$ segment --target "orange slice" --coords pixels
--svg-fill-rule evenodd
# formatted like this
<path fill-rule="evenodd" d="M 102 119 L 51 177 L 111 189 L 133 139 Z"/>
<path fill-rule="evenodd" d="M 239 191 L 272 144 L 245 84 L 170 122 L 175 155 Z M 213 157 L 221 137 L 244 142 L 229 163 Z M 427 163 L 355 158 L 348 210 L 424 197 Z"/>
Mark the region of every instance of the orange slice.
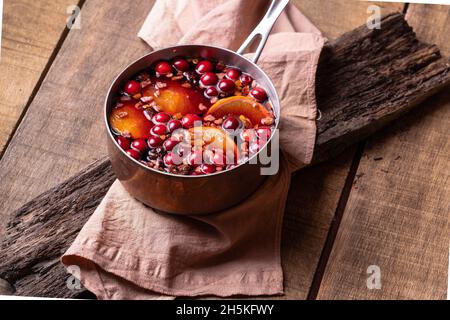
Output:
<path fill-rule="evenodd" d="M 109 119 L 112 129 L 118 133 L 125 136 L 129 136 L 133 139 L 147 139 L 150 135 L 150 130 L 152 126 L 150 122 L 143 113 L 143 110 L 140 110 L 135 107 L 134 103 L 127 103 L 122 106 L 114 108 L 111 113 Z"/>
<path fill-rule="evenodd" d="M 162 80 L 157 80 L 153 79 L 154 83 L 163 83 L 162 87 L 158 89 L 153 85 L 149 86 L 143 90 L 143 96 L 151 96 L 153 100 L 161 110 L 172 115 L 179 113 L 183 115 L 188 114 L 201 114 L 211 105 L 210 100 L 204 97 L 203 93 L 199 89 L 186 86 L 178 81 Z M 201 104 L 203 105 L 205 110 L 200 109 Z"/>
<path fill-rule="evenodd" d="M 217 102 L 208 110 L 207 115 L 211 114 L 212 115 L 217 118 L 220 118 L 225 116 L 232 115 L 239 117 L 242 115 L 251 121 L 252 125 L 260 124 L 262 119 L 266 118 L 271 117 L 270 113 L 263 105 L 248 97 L 242 96 L 233 96 L 228 98 L 222 99 Z"/>
<path fill-rule="evenodd" d="M 229 136 L 222 130 L 217 128 L 204 126 L 189 129 L 189 133 L 191 134 L 191 140 L 194 146 L 201 146 L 205 150 L 221 150 L 225 156 L 226 155 L 228 159 L 237 159 L 238 153 L 238 149 L 233 139 Z"/>

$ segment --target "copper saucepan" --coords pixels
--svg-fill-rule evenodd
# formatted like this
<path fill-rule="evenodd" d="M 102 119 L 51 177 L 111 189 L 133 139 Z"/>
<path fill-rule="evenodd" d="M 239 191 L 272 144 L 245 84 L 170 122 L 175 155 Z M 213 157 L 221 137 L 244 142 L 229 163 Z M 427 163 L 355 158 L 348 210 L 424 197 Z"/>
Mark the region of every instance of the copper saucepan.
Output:
<path fill-rule="evenodd" d="M 190 56 L 216 60 L 228 65 L 234 66 L 251 75 L 262 86 L 266 89 L 276 117 L 276 129 L 280 118 L 280 104 L 275 88 L 268 76 L 256 64 L 275 22 L 289 1 L 285 0 L 274 0 L 262 20 L 242 45 L 237 52 L 215 46 L 197 45 L 183 45 L 170 47 L 152 52 L 132 63 L 114 80 L 108 92 L 104 109 L 104 115 L 108 136 L 107 140 L 108 152 L 114 172 L 125 188 L 136 199 L 153 208 L 164 212 L 178 214 L 205 214 L 225 209 L 233 206 L 242 201 L 256 190 L 264 180 L 265 176 L 261 175 L 260 165 L 243 163 L 232 169 L 205 176 L 185 176 L 175 175 L 150 168 L 128 156 L 118 145 L 111 131 L 108 119 L 117 93 L 126 81 L 139 72 L 160 60 L 166 60 L 181 56 Z M 251 61 L 242 55 L 257 36 L 261 37 L 257 50 Z"/>

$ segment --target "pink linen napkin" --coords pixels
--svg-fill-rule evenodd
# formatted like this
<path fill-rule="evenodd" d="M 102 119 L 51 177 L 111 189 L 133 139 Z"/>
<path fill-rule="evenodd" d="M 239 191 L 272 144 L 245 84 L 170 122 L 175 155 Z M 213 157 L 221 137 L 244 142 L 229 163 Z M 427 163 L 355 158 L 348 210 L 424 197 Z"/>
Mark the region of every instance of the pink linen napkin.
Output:
<path fill-rule="evenodd" d="M 278 174 L 270 177 L 253 195 L 235 207 L 221 212 L 202 216 L 178 216 L 161 213 L 145 206 L 131 197 L 118 181 L 115 182 L 95 212 L 83 228 L 75 241 L 61 259 L 66 267 L 76 265 L 82 270 L 79 276 L 84 286 L 102 299 L 140 299 L 211 295 L 224 297 L 235 295 L 271 295 L 283 293 L 283 277 L 280 258 L 280 243 L 283 213 L 290 182 L 291 172 L 309 163 L 313 153 L 316 130 L 315 74 L 319 56 L 324 40 L 320 33 L 293 5 L 289 5 L 278 21 L 269 39 L 259 63 L 272 79 L 278 91 L 282 105 L 280 140 L 283 155 Z M 179 43 L 211 44 L 236 49 L 261 19 L 270 1 L 220 0 L 203 1 L 157 0 L 139 33 L 140 37 L 154 49 Z"/>

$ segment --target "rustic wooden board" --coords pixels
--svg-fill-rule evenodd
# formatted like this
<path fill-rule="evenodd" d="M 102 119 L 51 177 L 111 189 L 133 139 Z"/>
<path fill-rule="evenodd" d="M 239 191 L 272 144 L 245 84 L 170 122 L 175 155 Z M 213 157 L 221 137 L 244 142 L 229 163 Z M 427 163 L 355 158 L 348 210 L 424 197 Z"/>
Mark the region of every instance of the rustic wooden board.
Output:
<path fill-rule="evenodd" d="M 8 215 L 14 210 L 43 191 L 66 179 L 94 160 L 104 156 L 102 119 L 100 111 L 104 96 L 110 81 L 119 70 L 134 59 L 148 51 L 147 46 L 135 37 L 153 1 L 148 0 L 136 6 L 129 6 L 119 0 L 115 0 L 99 6 L 87 0 L 82 11 L 82 30 L 71 30 L 48 74 L 16 133 L 0 164 L 0 191 L 4 199 L 0 204 L 0 238 L 4 232 L 4 224 Z M 312 15 L 319 15 L 321 10 L 320 6 L 308 12 Z M 364 16 L 365 8 L 360 8 L 353 13 L 359 12 L 360 16 Z M 338 27 L 339 32 L 345 31 Z M 88 142 L 85 137 L 91 137 Z"/>
<path fill-rule="evenodd" d="M 449 141 L 450 95 L 447 91 L 427 101 L 421 108 L 370 140 L 364 152 L 333 248 L 318 295 L 318 299 L 446 299 L 450 227 L 450 146 Z M 442 22 L 448 19 L 448 7 L 413 5 L 407 16 L 423 41 L 435 41 L 446 50 L 450 37 L 450 25 Z M 381 289 L 368 289 L 366 283 L 369 276 L 366 269 L 372 265 L 379 266 L 381 273 Z"/>
<path fill-rule="evenodd" d="M 301 0 L 294 0 L 294 2 L 302 11 L 323 33 L 327 37 L 331 40 L 335 39 L 343 33 L 351 30 L 365 23 L 371 14 L 367 12 L 367 8 L 371 5 L 376 5 L 380 7 L 382 16 L 392 12 L 402 12 L 404 4 L 400 3 L 392 3 L 368 1 L 350 0 L 311 0 L 307 1 Z"/>
<path fill-rule="evenodd" d="M 68 6 L 78 2 L 73 0 L 44 0 L 40 1 L 26 0 L 4 0 L 2 42 L 0 68 L 0 156 L 17 123 L 40 79 L 41 75 L 45 69 L 66 27 L 66 10 Z"/>
<path fill-rule="evenodd" d="M 406 17 L 410 24 L 414 26 L 419 39 L 432 43 L 438 44 L 443 55 L 450 56 L 449 26 L 450 24 L 450 5 L 434 5 L 414 4 L 410 4 L 407 12 Z"/>
<path fill-rule="evenodd" d="M 351 147 L 345 154 L 327 162 L 304 170 L 293 177 L 285 214 L 282 243 L 283 268 L 285 275 L 285 298 L 294 299 L 306 299 L 309 295 L 316 276 L 316 272 L 327 237 L 331 225 L 350 169 L 355 150 Z M 357 1 L 344 2 L 336 0 L 319 1 L 315 0 L 293 0 L 294 4 L 330 39 L 335 39 L 340 35 L 357 27 L 367 20 L 367 5 Z M 382 4 L 382 13 L 386 14 L 391 12 L 402 11 L 404 5 L 396 4 Z"/>
<path fill-rule="evenodd" d="M 416 101 L 434 91 L 443 82 L 450 83 L 449 67 L 445 59 L 440 59 L 435 53 L 435 47 L 418 43 L 413 34 L 400 15 L 393 15 L 382 20 L 390 27 L 371 35 L 372 46 L 365 45 L 368 36 L 366 28 L 360 28 L 338 39 L 328 47 L 330 56 L 321 62 L 320 69 L 328 70 L 328 79 L 333 79 L 335 84 L 318 79 L 319 107 L 323 109 L 324 117 L 318 124 L 317 153 L 322 147 L 319 141 L 329 141 L 320 138 L 330 126 L 344 128 L 336 131 L 335 144 L 342 145 L 339 136 L 345 137 L 350 128 L 361 132 L 360 137 L 371 132 L 376 123 L 386 123 L 386 114 L 395 117 L 412 106 L 407 100 Z M 6 240 L 0 244 L 5 257 L 0 263 L 0 275 L 15 285 L 17 294 L 52 295 L 70 297 L 77 293 L 68 291 L 65 285 L 65 272 L 57 260 L 95 207 L 112 181 L 108 162 L 104 161 L 79 175 L 28 203 L 15 213 L 15 217 L 10 223 Z M 334 210 L 340 196 L 341 183 L 326 189 L 316 178 L 320 173 L 326 181 L 343 181 L 348 174 L 346 166 L 332 168 L 341 172 L 341 176 L 334 176 L 323 166 L 299 173 L 294 181 L 288 202 L 283 247 L 284 266 L 286 271 L 286 298 L 306 298 L 323 245 Z M 341 97 L 348 89 L 356 93 L 365 92 L 378 102 L 370 108 L 376 115 L 361 118 L 367 111 L 360 108 L 360 102 L 342 98 L 342 102 L 326 98 L 327 94 Z M 356 66 L 381 62 L 384 70 L 390 70 L 380 73 L 367 73 L 365 78 L 356 81 L 341 72 L 343 68 L 351 75 L 352 65 L 349 60 Z M 385 82 L 376 80 L 381 76 L 392 75 L 392 85 L 398 88 L 395 95 L 386 95 L 382 89 Z M 419 62 L 423 68 L 410 68 L 399 75 L 397 65 L 415 66 Z M 336 112 L 342 115 L 339 123 L 327 115 Z M 390 43 L 403 43 L 394 50 L 386 50 Z M 357 118 L 364 126 L 350 126 Z M 358 55 L 345 54 L 349 51 L 358 51 Z M 300 264 L 303 272 L 296 272 Z M 403 87 L 406 82 L 414 85 Z M 342 113 L 343 105 L 347 111 Z M 76 207 L 72 204 L 76 198 Z M 52 232 L 57 227 L 58 233 Z"/>
<path fill-rule="evenodd" d="M 115 0 L 105 2 L 101 5 L 94 1 L 86 1 L 82 9 L 82 26 L 80 30 L 72 29 L 69 33 L 23 120 L 5 153 L 0 163 L 0 191 L 2 198 L 0 205 L 1 223 L 0 238 L 3 234 L 6 218 L 11 211 L 40 193 L 63 181 L 96 159 L 105 155 L 104 136 L 101 111 L 107 89 L 115 75 L 131 61 L 146 53 L 149 49 L 136 35 L 146 15 L 152 6 L 153 0 L 142 1 L 137 5 L 130 6 L 127 2 Z"/>

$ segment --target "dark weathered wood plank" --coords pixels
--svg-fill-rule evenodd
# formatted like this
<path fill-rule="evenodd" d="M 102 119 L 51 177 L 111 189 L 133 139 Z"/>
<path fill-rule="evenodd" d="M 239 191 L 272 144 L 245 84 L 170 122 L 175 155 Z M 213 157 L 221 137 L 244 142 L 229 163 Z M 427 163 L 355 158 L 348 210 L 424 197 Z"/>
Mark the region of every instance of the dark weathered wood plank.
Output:
<path fill-rule="evenodd" d="M 51 246 L 52 250 L 43 254 L 31 255 L 25 259 L 18 257 L 16 253 L 22 251 L 23 239 L 29 239 L 38 233 L 36 229 L 43 228 L 50 232 L 55 224 L 61 227 L 58 237 L 62 234 L 68 234 L 71 240 L 101 199 L 112 180 L 108 162 L 106 161 L 89 169 L 87 173 L 83 173 L 83 178 L 76 177 L 67 183 L 40 197 L 16 212 L 8 231 L 8 241 L 2 244 L 2 248 L 8 248 L 5 252 L 6 259 L 0 263 L 0 276 L 13 283 L 17 291 L 23 294 L 51 294 L 58 296 L 70 296 L 74 294 L 66 289 L 61 267 L 53 263 L 67 243 L 57 243 L 48 233 L 40 232 L 46 236 L 35 238 L 34 245 L 27 243 L 26 248 Z M 317 167 L 308 172 L 300 173 L 294 180 L 287 208 L 285 228 L 285 237 L 283 243 L 284 265 L 286 272 L 286 285 L 287 297 L 306 297 L 314 272 L 342 187 L 348 172 L 348 160 L 344 156 L 343 165 L 328 169 L 324 167 Z M 352 41 L 363 42 L 366 38 L 365 30 L 357 29 L 353 37 L 348 35 L 344 36 L 342 42 L 338 41 L 333 45 L 337 49 L 343 43 L 348 44 Z M 397 114 L 401 107 L 397 99 L 389 100 L 389 96 L 383 94 L 379 104 L 384 105 L 380 110 L 388 109 Z M 397 28 L 403 30 L 390 40 L 394 41 L 411 32 L 408 28 L 403 28 L 403 21 L 401 16 L 385 18 L 398 20 Z M 347 78 L 348 84 L 336 85 L 337 90 L 328 92 L 341 96 L 340 91 L 360 84 L 353 82 L 351 78 Z M 331 54 L 330 59 L 325 59 L 322 63 L 328 64 L 330 70 L 338 70 L 332 66 L 339 66 L 339 60 Z M 359 110 L 359 103 L 353 103 L 353 107 L 348 107 L 348 112 L 357 118 L 365 110 Z M 79 215 L 66 209 L 78 198 L 77 205 L 83 208 Z M 302 182 L 309 183 L 315 187 L 302 195 L 299 199 L 295 196 L 302 191 Z M 406 81 L 414 77 L 416 73 L 412 71 L 404 73 L 397 81 Z M 440 70 L 441 63 L 432 59 L 428 60 L 430 69 Z M 434 76 L 448 82 L 450 78 L 449 73 L 436 73 Z M 301 263 L 307 273 L 300 279 L 296 271 Z M 337 106 L 320 104 L 324 111 L 332 112 Z M 412 63 L 417 59 L 415 54 L 403 57 Z M 314 181 L 317 176 L 330 179 L 321 182 L 324 186 Z M 66 219 L 76 219 L 78 223 L 59 223 Z M 359 53 L 368 53 L 363 50 L 371 51 L 370 47 L 364 46 Z M 374 59 L 370 54 L 361 54 L 366 59 Z M 320 129 L 325 123 L 319 123 L 319 138 L 322 133 Z M 365 83 L 377 90 L 368 79 Z M 393 65 L 397 64 L 397 59 L 390 59 Z M 43 261 L 49 261 L 45 264 L 46 269 L 42 270 Z M 37 277 L 29 277 L 30 273 L 40 275 Z M 90 195 L 84 202 L 83 194 Z M 106 177 L 106 180 L 98 180 L 97 177 Z M 429 93 L 422 90 L 422 96 Z M 432 82 L 437 87 L 440 82 Z M 335 101 L 332 99 L 324 99 L 323 101 Z M 380 120 L 385 113 L 380 112 Z M 377 50 L 376 55 L 384 53 Z M 38 279 L 31 283 L 29 279 Z M 411 106 L 403 105 L 403 109 Z M 412 37 L 409 41 L 416 42 Z M 404 43 L 409 48 L 409 42 Z M 317 145 L 319 151 L 322 145 Z M 405 94 L 410 91 L 404 89 Z M 340 50 L 331 50 L 332 53 Z M 55 218 L 59 221 L 50 221 Z M 397 50 L 403 50 L 401 46 Z"/>
<path fill-rule="evenodd" d="M 402 19 L 399 13 L 382 18 L 380 30 L 370 30 L 364 25 L 353 32 L 347 33 L 324 48 L 323 57 L 324 62 L 319 64 L 317 75 L 317 102 L 323 118 L 318 122 L 317 146 L 314 157 L 316 161 L 326 159 L 356 142 L 368 136 L 395 118 L 408 111 L 414 106 L 441 89 L 449 83 L 448 75 L 450 60 L 442 59 L 438 47 L 417 41 L 416 37 L 410 26 Z"/>
<path fill-rule="evenodd" d="M 318 298 L 323 299 L 446 299 L 450 226 L 450 146 L 449 142 L 450 112 L 450 87 L 446 87 L 443 93 L 426 101 L 421 107 L 388 129 L 370 139 L 362 157 L 357 174 L 323 279 Z M 418 37 L 425 41 L 435 41 L 446 50 L 450 39 L 450 24 L 446 23 L 449 11 L 446 6 L 411 5 L 406 16 L 418 33 Z M 379 266 L 381 273 L 381 289 L 367 289 L 366 282 L 368 278 L 367 268 L 372 265 Z"/>

